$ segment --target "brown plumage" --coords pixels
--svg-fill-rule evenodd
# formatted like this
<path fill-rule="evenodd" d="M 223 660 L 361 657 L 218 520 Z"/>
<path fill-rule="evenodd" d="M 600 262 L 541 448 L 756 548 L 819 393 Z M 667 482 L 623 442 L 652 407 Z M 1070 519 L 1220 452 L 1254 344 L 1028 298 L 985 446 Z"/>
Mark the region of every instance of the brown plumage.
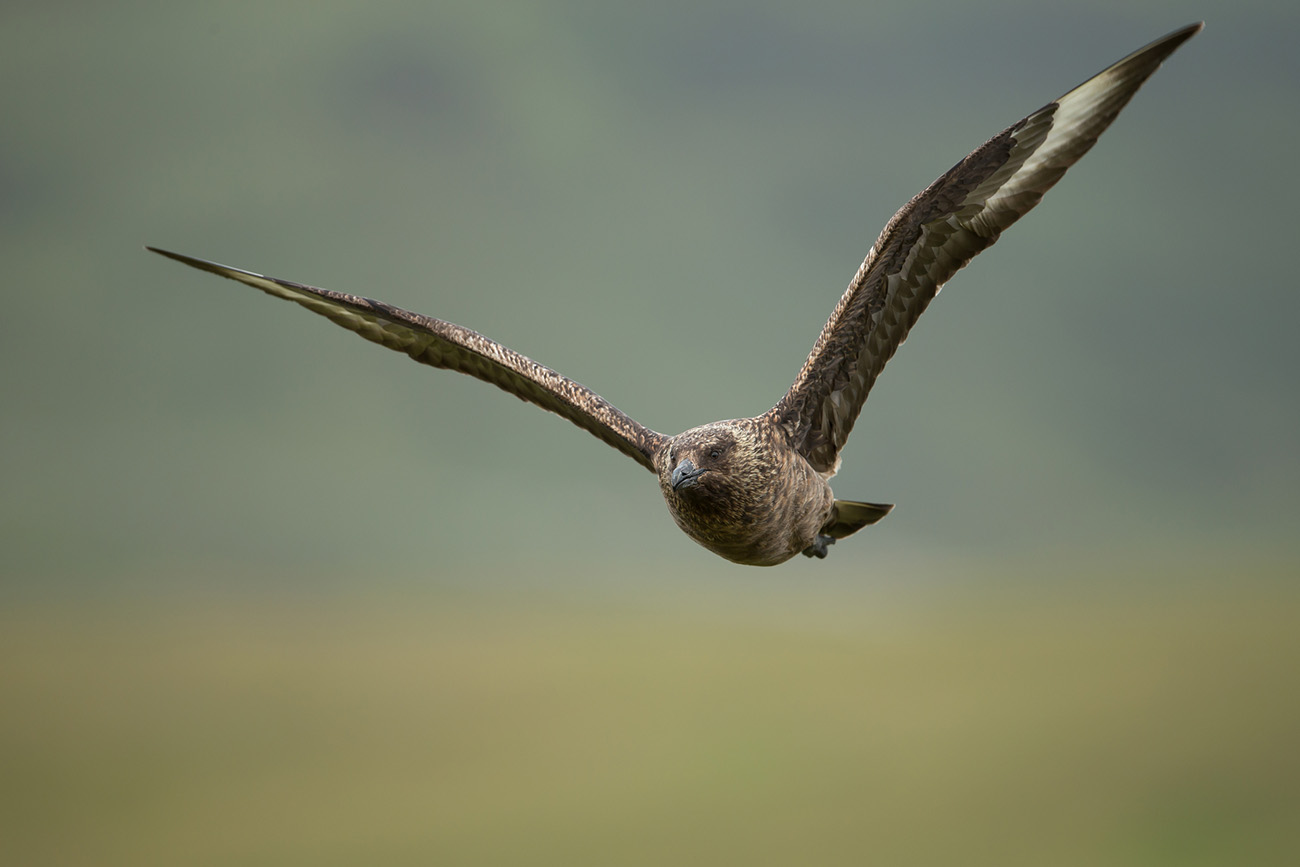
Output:
<path fill-rule="evenodd" d="M 297 303 L 374 342 L 404 352 L 419 362 L 472 375 L 567 419 L 655 472 L 673 519 L 695 542 L 736 563 L 773 566 L 799 553 L 824 558 L 829 544 L 881 519 L 893 506 L 836 500 L 827 481 L 838 469 L 841 451 L 875 379 L 944 283 L 1036 203 L 1091 146 L 1160 63 L 1204 25 L 1197 23 L 1174 32 L 1146 46 L 990 139 L 901 208 L 885 227 L 832 314 L 791 388 L 771 410 L 757 417 L 713 422 L 670 437 L 646 428 L 589 389 L 467 328 L 368 299 L 281 280 L 150 247 L 152 251 Z"/>

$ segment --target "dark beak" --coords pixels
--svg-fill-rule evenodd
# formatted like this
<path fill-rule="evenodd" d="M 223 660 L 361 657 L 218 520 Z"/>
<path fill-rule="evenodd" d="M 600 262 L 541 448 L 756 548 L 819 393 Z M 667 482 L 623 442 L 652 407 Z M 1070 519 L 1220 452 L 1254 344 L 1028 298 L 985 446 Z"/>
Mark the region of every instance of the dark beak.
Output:
<path fill-rule="evenodd" d="M 673 470 L 670 477 L 670 484 L 673 490 L 677 490 L 697 484 L 700 476 L 706 471 L 698 468 L 688 459 L 683 459 Z"/>

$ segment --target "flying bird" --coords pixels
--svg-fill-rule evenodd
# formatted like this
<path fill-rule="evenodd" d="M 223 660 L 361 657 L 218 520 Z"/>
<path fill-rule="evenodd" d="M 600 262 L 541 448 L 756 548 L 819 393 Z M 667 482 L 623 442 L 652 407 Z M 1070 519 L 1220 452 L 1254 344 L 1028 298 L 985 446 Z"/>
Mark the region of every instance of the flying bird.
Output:
<path fill-rule="evenodd" d="M 673 519 L 694 541 L 734 563 L 776 566 L 797 554 L 825 558 L 829 545 L 884 517 L 894 506 L 836 499 L 828 482 L 840 467 L 841 453 L 873 383 L 943 284 L 1031 208 L 1094 143 L 1144 82 L 1172 52 L 1204 27 L 1196 22 L 1156 40 L 989 139 L 898 210 L 885 227 L 839 301 L 791 387 L 772 409 L 756 417 L 711 422 L 670 437 L 645 427 L 584 386 L 465 327 L 363 297 L 307 286 L 148 246 L 151 251 L 297 303 L 374 342 L 405 353 L 418 362 L 475 376 L 578 425 L 654 473 Z"/>

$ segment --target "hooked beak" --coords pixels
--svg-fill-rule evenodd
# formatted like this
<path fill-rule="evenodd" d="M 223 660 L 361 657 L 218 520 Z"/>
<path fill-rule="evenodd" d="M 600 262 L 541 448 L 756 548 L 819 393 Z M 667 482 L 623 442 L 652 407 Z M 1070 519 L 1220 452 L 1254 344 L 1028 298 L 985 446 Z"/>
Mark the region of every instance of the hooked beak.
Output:
<path fill-rule="evenodd" d="M 674 491 L 695 485 L 705 470 L 697 467 L 688 459 L 683 459 L 673 470 L 670 477 L 670 485 Z"/>

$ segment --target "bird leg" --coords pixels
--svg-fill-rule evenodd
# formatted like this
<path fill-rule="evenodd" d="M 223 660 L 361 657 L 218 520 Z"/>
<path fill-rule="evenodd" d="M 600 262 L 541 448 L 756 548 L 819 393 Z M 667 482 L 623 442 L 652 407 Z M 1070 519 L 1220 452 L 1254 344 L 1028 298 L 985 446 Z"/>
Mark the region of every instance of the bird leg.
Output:
<path fill-rule="evenodd" d="M 829 546 L 835 543 L 836 539 L 828 535 L 821 534 L 817 536 L 812 545 L 802 551 L 805 556 L 823 559 L 827 556 Z"/>

